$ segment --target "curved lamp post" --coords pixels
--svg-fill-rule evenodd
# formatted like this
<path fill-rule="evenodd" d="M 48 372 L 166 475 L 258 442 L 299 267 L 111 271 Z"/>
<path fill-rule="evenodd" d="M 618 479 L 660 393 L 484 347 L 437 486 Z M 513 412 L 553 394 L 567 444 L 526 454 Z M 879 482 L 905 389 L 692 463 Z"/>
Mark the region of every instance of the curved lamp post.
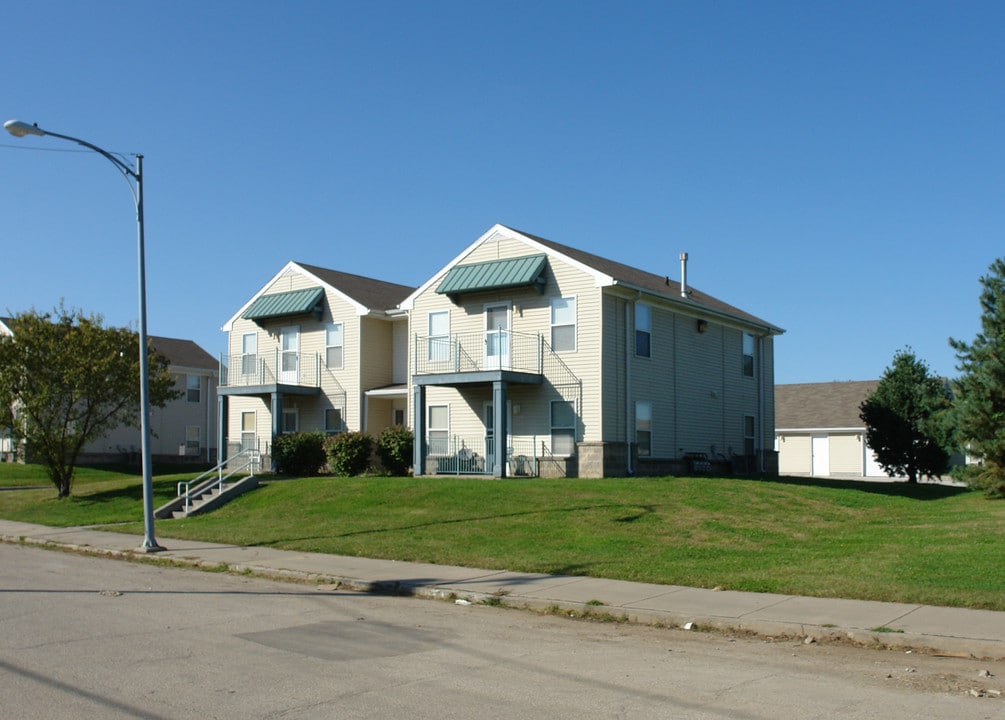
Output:
<path fill-rule="evenodd" d="M 137 153 L 135 170 L 114 155 L 88 142 L 69 136 L 44 130 L 35 125 L 16 120 L 10 120 L 4 123 L 4 128 L 14 137 L 23 137 L 27 135 L 49 136 L 71 141 L 98 153 L 114 164 L 124 177 L 135 202 L 138 233 L 138 283 L 139 307 L 140 410 L 145 535 L 141 550 L 147 552 L 164 550 L 155 541 L 152 490 L 152 470 L 149 422 L 149 375 L 147 349 L 147 334 L 144 232 L 142 173 L 142 155 Z"/>

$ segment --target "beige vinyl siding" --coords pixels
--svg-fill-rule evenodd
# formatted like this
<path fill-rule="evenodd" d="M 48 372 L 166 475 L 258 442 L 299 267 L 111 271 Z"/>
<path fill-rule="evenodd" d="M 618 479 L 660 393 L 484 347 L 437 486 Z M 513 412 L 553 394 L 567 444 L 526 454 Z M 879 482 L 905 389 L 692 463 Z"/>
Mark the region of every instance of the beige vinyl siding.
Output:
<path fill-rule="evenodd" d="M 812 471 L 812 456 L 811 435 L 782 435 L 779 440 L 779 473 L 783 475 L 809 475 Z"/>
<path fill-rule="evenodd" d="M 409 324 L 407 318 L 393 320 L 393 341 L 392 380 L 392 384 L 404 384 L 408 382 L 409 376 L 409 351 L 410 347 L 409 336 Z"/>
<path fill-rule="evenodd" d="M 603 394 L 601 400 L 601 408 L 603 420 L 603 437 L 608 441 L 624 441 L 626 430 L 626 416 L 628 400 L 626 396 L 627 370 L 626 358 L 634 355 L 634 336 L 628 336 L 627 332 L 633 332 L 631 315 L 626 319 L 626 312 L 632 313 L 632 303 L 628 300 L 605 293 L 603 299 L 602 379 Z"/>
<path fill-rule="evenodd" d="M 446 297 L 435 293 L 437 281 L 415 299 L 410 321 L 412 336 L 409 341 L 409 353 L 413 353 L 412 340 L 416 334 L 424 338 L 428 333 L 428 314 L 432 311 L 449 310 L 451 334 L 476 335 L 485 331 L 485 306 L 504 302 L 511 308 L 510 327 L 513 332 L 527 336 L 541 336 L 550 343 L 551 323 L 551 299 L 555 297 L 576 297 L 576 351 L 557 353 L 561 360 L 582 382 L 582 402 L 579 397 L 579 386 L 556 389 L 546 380 L 545 385 L 527 388 L 512 384 L 508 388 L 510 402 L 520 405 L 520 413 L 514 413 L 512 435 L 526 445 L 532 438 L 550 438 L 550 400 L 563 398 L 576 401 L 580 423 L 578 439 L 602 440 L 602 413 L 600 397 L 601 292 L 590 275 L 571 265 L 549 256 L 546 287 L 543 295 L 532 288 L 503 289 L 462 295 L 457 306 Z M 482 403 L 490 398 L 491 388 L 466 389 L 462 391 L 445 388 L 428 388 L 427 405 L 436 402 L 435 398 L 451 397 L 451 433 L 483 437 Z M 463 264 L 535 254 L 538 250 L 518 241 L 505 239 L 481 244 L 458 262 Z M 470 408 L 454 411 L 456 404 L 471 404 Z M 551 366 L 546 360 L 546 377 Z"/>
<path fill-rule="evenodd" d="M 635 356 L 634 302 L 628 314 L 632 327 L 629 337 L 630 343 L 626 351 L 631 367 L 631 390 L 630 405 L 625 408 L 632 427 L 627 441 L 635 443 L 635 403 L 648 401 L 652 406 L 652 457 L 675 457 L 678 453 L 679 428 L 676 421 L 674 384 L 677 379 L 675 374 L 677 365 L 676 352 L 677 339 L 680 332 L 678 318 L 666 309 L 647 303 L 651 310 L 651 336 L 650 357 Z"/>

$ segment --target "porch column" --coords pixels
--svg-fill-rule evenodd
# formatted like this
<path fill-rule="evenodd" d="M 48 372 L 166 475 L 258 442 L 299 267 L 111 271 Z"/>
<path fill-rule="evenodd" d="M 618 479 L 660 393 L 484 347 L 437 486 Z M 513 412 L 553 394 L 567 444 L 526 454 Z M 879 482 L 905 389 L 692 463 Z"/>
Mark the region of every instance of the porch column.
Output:
<path fill-rule="evenodd" d="M 507 383 L 503 381 L 494 381 L 492 390 L 493 404 L 493 441 L 495 445 L 494 450 L 493 475 L 500 478 L 506 477 L 508 430 L 506 421 L 507 415 Z"/>
<path fill-rule="evenodd" d="M 273 392 L 271 396 L 272 429 L 271 436 L 271 441 L 269 451 L 270 463 L 272 471 L 276 471 L 276 465 L 273 457 L 272 448 L 276 437 L 282 433 L 282 419 L 283 407 L 282 394 L 278 392 Z"/>
<path fill-rule="evenodd" d="M 425 429 L 425 385 L 413 385 L 413 476 L 423 476 L 426 456 Z"/>
<path fill-rule="evenodd" d="M 218 410 L 217 421 L 218 425 L 217 432 L 217 454 L 216 463 L 219 464 L 228 459 L 227 434 L 227 425 L 228 421 L 227 412 L 227 396 L 218 394 L 217 398 Z"/>

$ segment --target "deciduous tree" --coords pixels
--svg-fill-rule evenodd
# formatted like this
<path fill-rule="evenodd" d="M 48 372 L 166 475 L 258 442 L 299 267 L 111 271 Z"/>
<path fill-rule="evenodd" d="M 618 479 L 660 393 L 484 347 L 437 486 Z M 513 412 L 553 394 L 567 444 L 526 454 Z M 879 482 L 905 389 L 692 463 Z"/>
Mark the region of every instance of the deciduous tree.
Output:
<path fill-rule="evenodd" d="M 889 475 L 907 475 L 909 482 L 917 482 L 920 475 L 940 477 L 948 468 L 950 437 L 947 415 L 950 407 L 950 396 L 944 381 L 929 374 L 928 365 L 917 359 L 909 348 L 897 352 L 891 366 L 887 368 L 876 389 L 860 406 L 860 416 L 866 424 L 868 445 L 874 452 L 879 463 Z"/>
<path fill-rule="evenodd" d="M 107 434 L 120 425 L 139 426 L 139 351 L 137 333 L 127 329 L 103 327 L 101 318 L 78 310 L 68 310 L 61 304 L 51 312 L 39 313 L 34 310 L 16 315 L 8 325 L 14 335 L 0 337 L 0 426 L 10 427 L 15 438 L 28 440 L 31 454 L 44 464 L 60 498 L 69 496 L 76 462 L 84 445 Z M 148 351 L 150 406 L 160 406 L 177 396 L 167 369 L 169 360 L 150 347 Z"/>

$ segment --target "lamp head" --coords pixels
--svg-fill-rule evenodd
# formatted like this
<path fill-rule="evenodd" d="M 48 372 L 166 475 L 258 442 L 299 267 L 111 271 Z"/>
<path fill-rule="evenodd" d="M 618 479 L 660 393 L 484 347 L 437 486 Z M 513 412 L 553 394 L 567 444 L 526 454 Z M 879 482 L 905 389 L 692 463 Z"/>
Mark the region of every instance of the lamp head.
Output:
<path fill-rule="evenodd" d="M 4 128 L 12 135 L 16 137 L 23 137 L 27 135 L 31 135 L 44 136 L 46 133 L 35 125 L 33 125 L 17 120 L 9 120 L 4 123 Z"/>

